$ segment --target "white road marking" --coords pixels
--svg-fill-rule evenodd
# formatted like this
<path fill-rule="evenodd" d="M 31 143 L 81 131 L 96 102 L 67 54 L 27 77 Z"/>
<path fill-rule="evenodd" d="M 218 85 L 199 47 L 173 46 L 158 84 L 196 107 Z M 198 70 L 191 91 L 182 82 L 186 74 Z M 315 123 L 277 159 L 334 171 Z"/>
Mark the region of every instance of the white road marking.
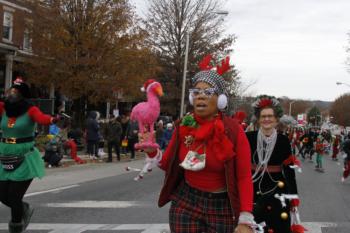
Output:
<path fill-rule="evenodd" d="M 46 224 L 34 223 L 29 225 L 28 230 L 46 230 L 50 233 L 82 233 L 89 230 L 97 230 L 102 232 L 109 230 L 119 231 L 126 230 L 139 230 L 143 233 L 169 233 L 169 226 L 167 223 L 159 224 Z M 302 224 L 308 230 L 307 233 L 322 233 L 322 228 L 335 228 L 339 225 L 349 227 L 350 229 L 350 223 L 342 223 L 320 222 L 306 222 Z M 0 223 L 0 230 L 7 230 L 8 224 L 6 223 Z"/>
<path fill-rule="evenodd" d="M 169 233 L 169 224 L 36 224 L 34 223 L 29 225 L 28 230 L 47 230 L 51 233 L 82 233 L 89 230 L 95 230 L 102 231 L 107 230 L 111 231 L 112 230 L 116 231 L 129 230 L 140 230 L 140 233 Z M 0 226 L 0 230 L 7 230 L 8 224 L 2 223 Z"/>
<path fill-rule="evenodd" d="M 42 194 L 54 192 L 60 192 L 60 191 L 76 187 L 80 186 L 78 185 L 69 185 L 71 186 L 66 186 L 58 188 L 46 190 L 44 191 L 35 192 L 26 194 L 25 197 L 28 197 Z"/>
<path fill-rule="evenodd" d="M 134 201 L 75 201 L 77 202 L 57 203 L 50 203 L 46 204 L 47 207 L 62 208 L 127 208 L 137 206 L 146 206 L 148 205 L 145 203 Z M 151 205 L 152 204 L 147 204 L 149 205 Z"/>
<path fill-rule="evenodd" d="M 322 233 L 322 228 L 335 228 L 339 225 L 337 223 L 325 222 L 306 222 L 302 225 L 308 230 L 307 233 Z"/>

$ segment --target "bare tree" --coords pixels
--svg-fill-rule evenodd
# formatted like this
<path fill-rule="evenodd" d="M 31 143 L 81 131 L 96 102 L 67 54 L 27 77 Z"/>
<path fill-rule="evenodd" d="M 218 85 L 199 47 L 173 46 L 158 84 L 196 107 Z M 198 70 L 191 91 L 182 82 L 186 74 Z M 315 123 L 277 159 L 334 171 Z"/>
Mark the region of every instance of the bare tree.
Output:
<path fill-rule="evenodd" d="M 229 35 L 223 36 L 224 32 L 224 24 L 222 16 L 215 13 L 220 11 L 222 0 L 150 0 L 149 11 L 147 18 L 145 22 L 146 30 L 149 34 L 148 42 L 158 58 L 163 69 L 161 75 L 165 91 L 169 93 L 167 101 L 171 103 L 179 103 L 182 83 L 182 75 L 184 62 L 186 34 L 190 36 L 189 51 L 188 78 L 198 71 L 197 64 L 201 58 L 208 54 L 212 54 L 218 58 L 222 58 L 232 51 L 232 47 L 235 40 L 235 35 Z M 231 78 L 237 77 L 237 72 L 233 72 Z M 172 104 L 172 109 L 174 109 L 174 104 Z"/>

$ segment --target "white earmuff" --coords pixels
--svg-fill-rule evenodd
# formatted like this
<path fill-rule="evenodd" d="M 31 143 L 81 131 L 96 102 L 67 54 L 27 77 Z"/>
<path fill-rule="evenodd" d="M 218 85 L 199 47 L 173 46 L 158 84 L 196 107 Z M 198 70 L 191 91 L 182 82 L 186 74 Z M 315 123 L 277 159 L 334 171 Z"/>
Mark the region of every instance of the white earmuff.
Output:
<path fill-rule="evenodd" d="M 190 105 L 193 105 L 193 97 L 191 93 L 189 95 L 189 101 Z"/>
<path fill-rule="evenodd" d="M 218 97 L 217 106 L 219 110 L 224 110 L 227 106 L 228 100 L 226 95 L 222 94 L 221 93 Z"/>

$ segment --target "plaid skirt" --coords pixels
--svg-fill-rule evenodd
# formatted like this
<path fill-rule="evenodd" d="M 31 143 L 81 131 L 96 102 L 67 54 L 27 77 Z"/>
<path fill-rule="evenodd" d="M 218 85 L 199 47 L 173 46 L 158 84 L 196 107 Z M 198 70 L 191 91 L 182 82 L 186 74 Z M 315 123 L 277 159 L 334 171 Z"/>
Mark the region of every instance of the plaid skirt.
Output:
<path fill-rule="evenodd" d="M 191 187 L 184 182 L 182 182 L 178 187 L 174 194 L 171 197 L 171 206 L 169 212 L 169 221 L 171 233 L 232 233 L 236 227 L 227 192 L 219 193 L 214 193 L 204 192 Z"/>

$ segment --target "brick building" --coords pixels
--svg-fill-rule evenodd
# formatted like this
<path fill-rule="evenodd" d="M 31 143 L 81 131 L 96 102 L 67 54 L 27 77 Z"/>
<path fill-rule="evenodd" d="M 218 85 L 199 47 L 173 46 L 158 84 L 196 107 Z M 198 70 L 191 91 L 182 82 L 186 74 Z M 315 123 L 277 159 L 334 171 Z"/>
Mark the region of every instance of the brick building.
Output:
<path fill-rule="evenodd" d="M 2 26 L 0 30 L 0 93 L 3 94 L 6 89 L 11 86 L 12 79 L 17 75 L 15 70 L 13 70 L 13 65 L 17 62 L 21 62 L 27 56 L 32 54 L 31 40 L 29 30 L 25 27 L 32 23 L 31 16 L 32 12 L 26 5 L 26 0 L 0 0 L 0 22 Z"/>

